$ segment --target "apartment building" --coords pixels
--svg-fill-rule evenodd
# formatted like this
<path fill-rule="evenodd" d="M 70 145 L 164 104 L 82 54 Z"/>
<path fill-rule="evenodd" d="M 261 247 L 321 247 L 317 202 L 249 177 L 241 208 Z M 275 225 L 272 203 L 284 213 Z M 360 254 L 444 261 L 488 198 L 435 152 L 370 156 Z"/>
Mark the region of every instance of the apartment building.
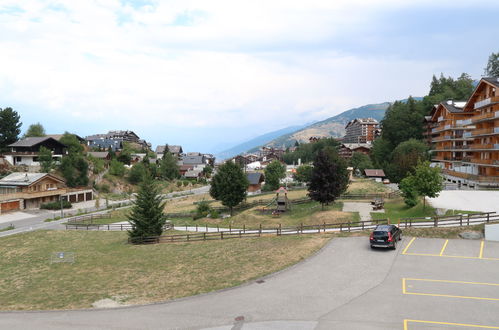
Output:
<path fill-rule="evenodd" d="M 348 123 L 345 128 L 346 132 L 344 137 L 342 141 L 344 143 L 370 143 L 380 134 L 379 125 L 378 121 L 372 118 L 356 118 Z"/>
<path fill-rule="evenodd" d="M 449 101 L 441 103 L 434 108 L 431 114 L 431 119 L 427 120 L 427 126 L 430 131 L 433 154 L 432 161 L 436 162 L 442 169 L 447 180 L 460 184 L 468 185 L 476 188 L 483 187 L 499 187 L 499 78 L 482 78 L 467 102 L 455 102 Z"/>

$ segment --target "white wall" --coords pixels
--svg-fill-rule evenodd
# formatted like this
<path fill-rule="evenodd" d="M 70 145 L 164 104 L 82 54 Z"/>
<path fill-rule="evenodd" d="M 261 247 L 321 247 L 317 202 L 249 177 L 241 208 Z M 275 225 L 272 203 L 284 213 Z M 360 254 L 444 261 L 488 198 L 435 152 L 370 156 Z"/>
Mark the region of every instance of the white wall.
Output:
<path fill-rule="evenodd" d="M 499 241 L 499 224 L 492 224 L 488 225 L 485 225 L 485 239 L 491 241 Z"/>

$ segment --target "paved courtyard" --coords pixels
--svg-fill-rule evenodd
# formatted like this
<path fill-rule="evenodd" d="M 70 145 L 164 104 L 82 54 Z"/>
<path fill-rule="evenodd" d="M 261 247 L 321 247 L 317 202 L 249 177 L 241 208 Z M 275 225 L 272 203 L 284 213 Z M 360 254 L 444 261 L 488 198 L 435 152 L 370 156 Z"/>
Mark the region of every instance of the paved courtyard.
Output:
<path fill-rule="evenodd" d="M 17 329 L 35 328 L 40 329 L 263 329 L 471 329 L 499 329 L 499 242 L 411 238 L 405 238 L 397 250 L 370 250 L 366 237 L 351 238 L 336 238 L 314 256 L 284 271 L 242 286 L 218 292 L 152 305 L 104 310 L 63 311 L 47 312 L 0 312 L 0 328 Z"/>
<path fill-rule="evenodd" d="M 437 198 L 428 198 L 431 205 L 436 208 L 470 211 L 491 212 L 495 212 L 499 213 L 499 191 L 457 190 L 443 190 Z"/>

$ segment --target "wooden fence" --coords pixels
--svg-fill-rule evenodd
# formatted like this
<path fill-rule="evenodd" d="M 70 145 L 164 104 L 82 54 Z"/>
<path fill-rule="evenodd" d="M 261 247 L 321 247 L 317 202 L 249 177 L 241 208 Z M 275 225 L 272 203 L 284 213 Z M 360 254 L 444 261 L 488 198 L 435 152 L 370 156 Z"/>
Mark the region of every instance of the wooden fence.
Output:
<path fill-rule="evenodd" d="M 95 224 L 87 223 L 89 224 L 79 223 L 70 224 L 72 223 L 66 223 L 66 230 L 78 230 L 97 231 L 101 230 L 110 231 L 122 231 L 131 230 L 132 228 L 131 224 L 127 223 L 117 224 L 114 223 L 110 224 Z M 163 230 L 168 230 L 173 228 L 168 222 L 163 228 Z"/>
<path fill-rule="evenodd" d="M 292 227 L 283 227 L 279 224 L 278 226 L 271 228 L 263 228 L 261 224 L 258 229 L 248 229 L 243 225 L 242 229 L 224 229 L 217 228 L 217 232 L 208 232 L 208 227 L 203 228 L 207 231 L 200 233 L 190 233 L 174 235 L 163 235 L 159 236 L 138 238 L 133 240 L 129 239 L 129 243 L 136 244 L 170 243 L 229 239 L 234 238 L 241 238 L 260 237 L 263 235 L 295 235 L 331 232 L 348 232 L 368 230 L 372 230 L 378 225 L 391 223 L 388 219 L 332 224 L 303 225 Z M 499 222 L 499 215 L 494 212 L 483 213 L 437 217 L 431 218 L 403 218 L 398 222 L 399 228 L 418 228 L 449 227 L 468 226 L 479 224 L 495 222 Z M 196 231 L 201 227 L 195 226 Z M 172 225 L 170 229 L 176 228 Z"/>
<path fill-rule="evenodd" d="M 110 213 L 101 213 L 97 214 L 91 214 L 78 216 L 68 219 L 68 223 L 72 223 L 85 224 L 87 223 L 92 224 L 94 220 L 101 219 L 108 219 L 111 217 Z"/>

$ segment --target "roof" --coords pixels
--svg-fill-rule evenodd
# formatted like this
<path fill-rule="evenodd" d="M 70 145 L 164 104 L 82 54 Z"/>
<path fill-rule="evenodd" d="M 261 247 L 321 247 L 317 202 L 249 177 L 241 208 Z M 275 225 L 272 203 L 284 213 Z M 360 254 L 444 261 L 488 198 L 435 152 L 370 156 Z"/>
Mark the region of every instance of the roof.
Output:
<path fill-rule="evenodd" d="M 183 152 L 182 147 L 179 145 L 168 145 L 169 152 L 178 154 Z M 165 145 L 158 145 L 155 152 L 160 154 L 164 153 L 165 149 Z"/>
<path fill-rule="evenodd" d="M 194 167 L 194 165 L 180 165 L 179 168 L 180 171 L 185 171 L 192 170 Z"/>
<path fill-rule="evenodd" d="M 261 183 L 263 180 L 264 182 L 264 177 L 262 173 L 258 172 L 247 172 L 246 175 L 250 185 L 255 185 Z"/>
<path fill-rule="evenodd" d="M 482 79 L 493 85 L 497 87 L 499 87 L 499 77 L 486 77 L 482 78 Z"/>
<path fill-rule="evenodd" d="M 105 151 L 107 152 L 88 152 L 88 155 L 90 155 L 96 158 L 104 159 L 108 157 L 109 156 L 109 152 Z"/>
<path fill-rule="evenodd" d="M 360 148 L 365 148 L 370 149 L 372 148 L 372 144 L 368 143 L 343 143 L 342 146 L 344 146 L 344 147 L 352 150 Z"/>
<path fill-rule="evenodd" d="M 65 145 L 53 138 L 48 136 L 44 136 L 46 137 L 27 137 L 23 139 L 13 143 L 8 146 L 11 147 L 31 147 L 39 144 L 49 140 L 52 140 L 57 143 L 63 146 L 65 146 Z"/>
<path fill-rule="evenodd" d="M 361 124 L 366 124 L 377 125 L 378 123 L 378 121 L 376 119 L 372 118 L 355 118 L 348 123 L 345 128 L 347 128 L 357 122 Z"/>
<path fill-rule="evenodd" d="M 184 156 L 182 159 L 184 165 L 191 164 L 203 164 L 204 162 L 203 156 Z"/>
<path fill-rule="evenodd" d="M 448 101 L 442 102 L 441 103 L 443 107 L 447 109 L 450 113 L 459 113 L 463 112 L 463 108 L 466 103 L 467 102 L 465 102 L 449 100 Z"/>
<path fill-rule="evenodd" d="M 371 177 L 385 177 L 385 174 L 383 170 L 381 169 L 365 169 L 365 172 L 366 176 Z"/>
<path fill-rule="evenodd" d="M 52 178 L 61 182 L 65 182 L 63 180 L 52 175 L 47 173 L 38 173 L 18 172 L 14 172 L 5 177 L 0 180 L 0 185 L 5 186 L 28 186 L 34 183 L 47 176 L 49 176 Z"/>
<path fill-rule="evenodd" d="M 48 137 L 50 137 L 56 139 L 54 140 L 60 141 L 60 139 L 65 135 L 63 134 L 49 134 L 45 136 Z M 81 142 L 82 142 L 86 140 L 76 134 L 71 133 L 69 134 L 73 135 Z"/>
<path fill-rule="evenodd" d="M 188 170 L 185 174 L 184 176 L 187 178 L 188 177 L 199 177 L 199 176 L 202 172 L 202 170 L 194 169 L 190 170 Z"/>

